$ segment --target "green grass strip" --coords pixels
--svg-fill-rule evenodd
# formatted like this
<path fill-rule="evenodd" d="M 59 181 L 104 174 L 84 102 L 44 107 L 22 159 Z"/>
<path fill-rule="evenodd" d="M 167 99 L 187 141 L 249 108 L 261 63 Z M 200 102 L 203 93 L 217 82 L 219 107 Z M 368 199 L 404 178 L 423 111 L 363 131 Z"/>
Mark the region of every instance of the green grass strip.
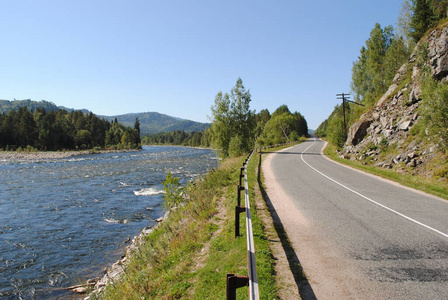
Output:
<path fill-rule="evenodd" d="M 409 187 L 443 198 L 448 200 L 448 184 L 441 182 L 434 178 L 427 178 L 423 176 L 399 173 L 394 170 L 386 169 L 379 167 L 371 166 L 362 164 L 361 162 L 344 159 L 337 154 L 336 147 L 328 143 L 326 148 L 324 150 L 325 155 L 335 161 L 340 163 L 381 177 L 387 179 L 394 181 L 403 185 Z"/>

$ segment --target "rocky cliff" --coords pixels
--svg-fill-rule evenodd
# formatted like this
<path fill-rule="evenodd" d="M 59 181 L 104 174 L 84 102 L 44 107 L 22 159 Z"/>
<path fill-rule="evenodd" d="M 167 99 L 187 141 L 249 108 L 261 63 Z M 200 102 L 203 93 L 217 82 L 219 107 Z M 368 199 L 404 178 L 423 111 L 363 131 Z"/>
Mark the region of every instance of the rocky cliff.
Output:
<path fill-rule="evenodd" d="M 421 139 L 412 134 L 412 129 L 421 119 L 421 114 L 419 110 L 423 103 L 421 81 L 424 72 L 429 73 L 435 79 L 439 81 L 447 81 L 448 71 L 448 24 L 431 32 L 428 37 L 417 45 L 408 62 L 400 68 L 387 91 L 371 110 L 361 116 L 359 120 L 350 127 L 347 140 L 343 149 L 340 154 L 346 158 L 386 168 L 393 168 L 400 172 L 422 173 L 427 176 L 432 176 L 429 166 L 437 155 L 437 149 L 430 139 Z M 416 63 L 419 59 L 424 61 L 424 71 L 420 68 L 422 64 Z"/>

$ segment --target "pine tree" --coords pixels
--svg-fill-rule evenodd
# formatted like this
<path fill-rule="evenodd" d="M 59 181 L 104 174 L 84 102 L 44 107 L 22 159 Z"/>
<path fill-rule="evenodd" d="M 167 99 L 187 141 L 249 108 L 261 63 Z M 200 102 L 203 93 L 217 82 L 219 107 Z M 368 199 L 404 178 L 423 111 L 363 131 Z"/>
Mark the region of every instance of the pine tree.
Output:
<path fill-rule="evenodd" d="M 435 17 L 430 0 L 415 0 L 414 12 L 411 21 L 411 32 L 410 34 L 416 43 L 421 39 L 426 32 L 434 23 Z"/>

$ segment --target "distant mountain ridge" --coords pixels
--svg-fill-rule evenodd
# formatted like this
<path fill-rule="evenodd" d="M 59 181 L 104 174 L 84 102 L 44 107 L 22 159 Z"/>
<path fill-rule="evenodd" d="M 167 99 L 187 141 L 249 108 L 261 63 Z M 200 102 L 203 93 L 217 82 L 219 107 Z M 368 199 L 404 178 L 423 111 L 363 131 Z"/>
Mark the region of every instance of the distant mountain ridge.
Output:
<path fill-rule="evenodd" d="M 116 120 L 124 125 L 133 127 L 137 118 L 139 119 L 140 125 L 141 135 L 152 134 L 163 132 L 168 132 L 178 130 L 189 132 L 194 131 L 203 131 L 210 127 L 210 123 L 202 123 L 193 121 L 170 116 L 156 112 L 146 112 L 142 113 L 133 113 L 111 116 L 98 115 L 98 117 L 111 121 Z M 27 106 L 29 111 L 34 111 L 36 108 L 41 107 L 48 111 L 52 110 L 57 111 L 61 109 L 71 112 L 77 109 L 58 106 L 52 102 L 43 100 L 41 101 L 34 101 L 30 99 L 25 100 L 0 100 L 0 113 L 7 113 L 20 107 Z M 90 113 L 90 111 L 86 109 L 81 109 L 79 110 L 85 113 Z"/>
<path fill-rule="evenodd" d="M 143 113 L 130 113 L 121 115 L 111 116 L 98 116 L 110 121 L 112 121 L 116 118 L 119 122 L 126 126 L 134 126 L 136 118 L 138 118 L 140 123 L 140 129 L 142 135 L 159 133 L 162 132 L 168 132 L 178 130 L 189 132 L 194 131 L 203 131 L 210 127 L 210 123 L 202 123 L 193 121 L 170 116 L 156 112 L 147 112 Z"/>

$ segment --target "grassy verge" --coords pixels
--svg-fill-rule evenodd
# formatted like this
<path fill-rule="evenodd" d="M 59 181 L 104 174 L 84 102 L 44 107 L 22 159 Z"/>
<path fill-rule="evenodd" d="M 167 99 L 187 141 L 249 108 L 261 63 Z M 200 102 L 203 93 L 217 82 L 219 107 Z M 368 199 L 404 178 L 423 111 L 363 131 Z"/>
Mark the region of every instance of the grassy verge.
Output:
<path fill-rule="evenodd" d="M 337 154 L 335 146 L 328 143 L 326 148 L 324 150 L 324 154 L 335 161 L 367 172 L 399 183 L 406 186 L 429 193 L 448 200 L 448 186 L 446 183 L 437 181 L 435 178 L 426 178 L 422 176 L 396 173 L 396 171 L 362 164 L 362 163 L 341 158 Z"/>
<path fill-rule="evenodd" d="M 226 273 L 234 273 L 240 275 L 247 275 L 247 254 L 245 230 L 245 214 L 241 214 L 241 237 L 234 238 L 234 208 L 236 204 L 236 193 L 240 169 L 245 157 L 224 160 L 218 168 L 210 172 L 201 180 L 187 187 L 188 200 L 181 206 L 171 211 L 167 219 L 150 234 L 127 261 L 125 273 L 121 280 L 108 287 L 105 293 L 95 297 L 103 299 L 226 299 Z M 274 276 L 274 261 L 269 248 L 269 242 L 265 235 L 263 225 L 256 210 L 252 209 L 252 214 L 257 264 L 261 299 L 278 299 Z M 251 205 L 254 205 L 254 187 L 257 183 L 258 156 L 253 156 L 248 168 Z M 237 290 L 237 299 L 247 299 L 248 294 L 247 288 L 241 288 Z"/>

